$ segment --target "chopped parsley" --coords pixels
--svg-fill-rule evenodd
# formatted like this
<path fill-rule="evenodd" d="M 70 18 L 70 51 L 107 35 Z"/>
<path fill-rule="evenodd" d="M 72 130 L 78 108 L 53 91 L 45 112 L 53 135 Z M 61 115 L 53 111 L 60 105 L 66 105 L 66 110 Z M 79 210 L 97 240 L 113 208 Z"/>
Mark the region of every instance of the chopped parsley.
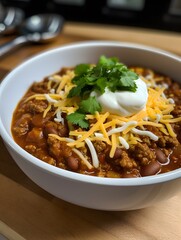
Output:
<path fill-rule="evenodd" d="M 112 57 L 114 58 L 108 58 L 104 56 L 101 56 L 98 61 L 97 65 L 84 64 L 80 64 L 76 66 L 74 71 L 76 76 L 71 81 L 76 85 L 69 91 L 68 98 L 77 96 L 81 98 L 79 109 L 74 113 L 67 116 L 67 120 L 73 123 L 78 125 L 83 128 L 88 128 L 89 125 L 86 119 L 86 114 L 95 114 L 96 111 L 101 112 L 101 107 L 99 103 L 98 103 L 95 97 L 90 97 L 90 93 L 95 90 L 100 92 L 102 95 L 107 87 L 111 92 L 120 91 L 130 91 L 135 92 L 137 88 L 135 81 L 138 79 L 138 75 L 134 72 L 129 69 L 123 64 L 119 62 L 118 58 Z"/>

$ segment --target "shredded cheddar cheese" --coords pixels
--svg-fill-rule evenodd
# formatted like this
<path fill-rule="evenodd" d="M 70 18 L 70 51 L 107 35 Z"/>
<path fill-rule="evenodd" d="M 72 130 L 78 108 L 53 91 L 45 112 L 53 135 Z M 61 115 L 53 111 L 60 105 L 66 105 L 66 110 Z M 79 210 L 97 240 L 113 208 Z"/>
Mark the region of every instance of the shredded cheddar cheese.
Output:
<path fill-rule="evenodd" d="M 117 140 L 116 135 L 114 132 L 111 136 L 111 140 L 112 146 L 111 148 L 110 155 L 109 155 L 112 159 L 114 155 L 117 147 Z"/>
<path fill-rule="evenodd" d="M 105 114 L 101 116 L 95 124 L 91 127 L 89 131 L 87 131 L 83 132 L 82 136 L 75 141 L 75 142 L 67 144 L 70 146 L 73 146 L 80 142 L 84 141 L 84 140 L 92 135 L 96 131 L 99 129 L 100 129 L 100 125 L 105 122 L 105 121 L 109 115 L 109 114 L 107 111 Z M 76 132 L 74 131 L 70 131 L 70 135 L 72 135 L 72 133 Z"/>

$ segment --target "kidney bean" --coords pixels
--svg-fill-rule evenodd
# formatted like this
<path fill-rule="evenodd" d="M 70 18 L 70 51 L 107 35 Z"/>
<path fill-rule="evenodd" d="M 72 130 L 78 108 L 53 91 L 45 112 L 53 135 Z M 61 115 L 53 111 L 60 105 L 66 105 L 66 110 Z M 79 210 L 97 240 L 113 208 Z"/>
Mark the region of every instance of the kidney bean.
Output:
<path fill-rule="evenodd" d="M 64 125 L 60 123 L 59 125 L 58 123 L 58 130 L 57 128 L 58 134 L 59 136 L 64 137 L 68 137 L 69 133 L 68 126 L 66 124 Z"/>
<path fill-rule="evenodd" d="M 43 133 L 41 129 L 42 128 L 35 128 L 37 127 L 33 128 L 27 135 L 26 140 L 27 143 L 33 143 L 37 145 L 39 147 L 44 146 L 45 144 L 45 139 L 43 137 Z"/>
<path fill-rule="evenodd" d="M 158 148 L 155 150 L 156 156 L 157 161 L 158 161 L 163 164 L 167 162 L 168 160 L 166 156 L 162 151 L 160 148 Z"/>
<path fill-rule="evenodd" d="M 110 150 L 109 146 L 104 152 L 105 154 L 106 160 L 110 161 L 108 160 L 114 160 L 118 159 L 122 157 L 122 152 L 121 148 L 116 148 L 114 155 L 112 158 L 109 156 L 111 148 Z"/>
<path fill-rule="evenodd" d="M 47 134 L 57 134 L 58 136 L 57 124 L 53 122 L 49 121 L 48 123 L 47 121 L 43 129 L 43 132 L 46 137 L 49 135 Z"/>
<path fill-rule="evenodd" d="M 148 176 L 158 174 L 161 169 L 161 164 L 159 162 L 155 161 L 154 161 L 152 162 L 151 162 L 147 165 L 142 167 L 140 172 L 141 174 L 141 176 Z"/>
<path fill-rule="evenodd" d="M 115 153 L 113 157 L 115 159 L 121 158 L 122 152 L 121 148 L 116 148 Z"/>
<path fill-rule="evenodd" d="M 71 156 L 66 159 L 68 167 L 71 169 L 69 170 L 76 171 L 77 171 L 79 167 L 79 162 L 77 158 L 73 156 Z"/>
<path fill-rule="evenodd" d="M 98 158 L 101 163 L 104 163 L 105 161 L 105 154 L 102 154 L 102 153 L 98 155 Z"/>

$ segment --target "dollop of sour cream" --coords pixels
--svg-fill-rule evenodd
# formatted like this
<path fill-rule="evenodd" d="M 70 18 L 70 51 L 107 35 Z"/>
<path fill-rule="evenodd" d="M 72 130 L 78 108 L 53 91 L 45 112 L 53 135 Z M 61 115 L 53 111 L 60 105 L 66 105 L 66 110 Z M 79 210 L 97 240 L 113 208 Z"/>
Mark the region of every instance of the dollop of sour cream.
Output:
<path fill-rule="evenodd" d="M 147 102 L 148 96 L 147 86 L 146 85 L 144 81 L 139 78 L 135 81 L 135 82 L 137 86 L 136 92 L 126 91 L 118 91 L 112 92 L 107 88 L 106 88 L 104 93 L 100 94 L 99 92 L 95 91 L 93 91 L 90 95 L 95 97 L 102 107 L 102 111 L 107 112 L 107 111 L 111 113 L 112 114 L 116 114 L 122 116 L 130 116 L 140 111 L 145 108 Z"/>

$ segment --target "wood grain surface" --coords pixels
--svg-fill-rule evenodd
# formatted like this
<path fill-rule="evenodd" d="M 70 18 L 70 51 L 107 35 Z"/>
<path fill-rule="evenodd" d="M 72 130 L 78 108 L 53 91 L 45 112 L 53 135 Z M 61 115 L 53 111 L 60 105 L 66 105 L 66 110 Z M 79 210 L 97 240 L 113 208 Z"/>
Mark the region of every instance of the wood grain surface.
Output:
<path fill-rule="evenodd" d="M 25 175 L 14 162 L 8 153 L 1 139 L 0 140 L 0 239 L 2 234 L 6 239 L 15 240 L 61 240 L 128 240 L 181 240 L 181 193 L 166 201 L 146 209 L 132 211 L 118 212 L 110 212 L 87 209 L 63 201 L 51 195 L 40 188 L 29 179 Z M 113 40 L 139 43 L 157 47 L 170 51 L 181 56 L 181 34 L 147 30 L 143 29 L 116 27 L 105 25 L 97 25 L 74 23 L 66 23 L 62 33 L 54 42 L 42 45 L 28 45 L 14 51 L 8 55 L 0 59 L 0 76 L 1 78 L 15 67 L 33 55 L 38 53 L 44 50 L 49 49 L 69 43 L 91 40 Z M 12 36 L 0 38 L 0 44 L 12 38 Z"/>

